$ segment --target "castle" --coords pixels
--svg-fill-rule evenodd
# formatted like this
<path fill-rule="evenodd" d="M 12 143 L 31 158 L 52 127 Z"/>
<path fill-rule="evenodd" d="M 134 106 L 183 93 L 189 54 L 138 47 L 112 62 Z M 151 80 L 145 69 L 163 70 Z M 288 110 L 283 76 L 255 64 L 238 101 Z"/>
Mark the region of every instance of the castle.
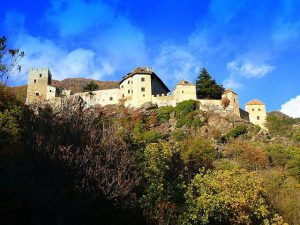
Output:
<path fill-rule="evenodd" d="M 215 111 L 230 112 L 259 126 L 265 129 L 266 113 L 266 107 L 264 103 L 256 99 L 247 103 L 244 110 L 239 108 L 238 94 L 229 89 L 224 92 L 221 99 L 198 99 L 196 93 L 196 86 L 188 81 L 182 80 L 176 85 L 171 94 L 169 89 L 154 71 L 149 67 L 138 67 L 123 77 L 119 84 L 119 88 L 78 93 L 71 95 L 71 90 L 62 90 L 61 96 L 69 97 L 76 96 L 80 96 L 85 103 L 87 107 L 98 105 L 104 106 L 109 105 L 119 104 L 123 102 L 125 106 L 135 108 L 139 107 L 148 102 L 155 104 L 159 107 L 164 106 L 175 106 L 180 102 L 191 99 L 199 101 L 200 110 L 206 111 L 211 110 Z M 36 69 L 30 68 L 29 73 L 26 103 L 28 104 L 44 102 L 54 102 L 60 100 L 59 94 L 56 87 L 51 85 L 52 75 L 48 68 L 40 68 Z M 229 103 L 224 105 L 224 99 Z"/>

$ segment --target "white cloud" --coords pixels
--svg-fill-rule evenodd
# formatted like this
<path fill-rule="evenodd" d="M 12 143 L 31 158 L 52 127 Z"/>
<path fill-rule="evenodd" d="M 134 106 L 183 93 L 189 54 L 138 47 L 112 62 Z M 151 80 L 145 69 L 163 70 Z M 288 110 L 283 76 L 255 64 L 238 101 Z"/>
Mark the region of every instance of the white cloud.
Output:
<path fill-rule="evenodd" d="M 87 76 L 90 78 L 98 79 L 103 76 L 112 74 L 114 70 L 110 64 L 106 60 L 98 59 L 95 52 L 91 50 L 87 49 L 79 48 L 69 51 L 66 49 L 49 40 L 31 36 L 32 35 L 24 34 L 23 35 L 19 35 L 15 43 L 18 46 L 25 52 L 25 56 L 21 61 L 23 77 L 23 81 L 27 80 L 26 74 L 30 66 L 31 67 L 49 67 L 52 72 L 54 79 L 63 79 L 69 77 L 82 77 Z"/>
<path fill-rule="evenodd" d="M 160 52 L 156 58 L 154 63 L 155 69 L 164 80 L 173 85 L 180 80 L 185 79 L 193 82 L 200 70 L 200 66 L 201 64 L 200 60 L 195 57 L 188 49 L 178 46 L 170 44 L 165 44 L 160 50 Z"/>
<path fill-rule="evenodd" d="M 255 64 L 251 62 L 239 63 L 236 61 L 232 61 L 227 63 L 227 69 L 233 73 L 248 78 L 259 78 L 263 77 L 274 70 L 274 67 L 270 65 L 264 64 L 266 63 Z"/>
<path fill-rule="evenodd" d="M 292 117 L 296 118 L 300 118 L 300 95 L 296 96 L 296 97 L 289 100 L 281 106 L 281 110 L 280 111 L 285 114 Z"/>
<path fill-rule="evenodd" d="M 239 90 L 243 88 L 243 84 L 240 83 L 233 78 L 235 77 L 229 77 L 229 78 L 223 81 L 223 85 L 226 89 L 230 89 Z"/>

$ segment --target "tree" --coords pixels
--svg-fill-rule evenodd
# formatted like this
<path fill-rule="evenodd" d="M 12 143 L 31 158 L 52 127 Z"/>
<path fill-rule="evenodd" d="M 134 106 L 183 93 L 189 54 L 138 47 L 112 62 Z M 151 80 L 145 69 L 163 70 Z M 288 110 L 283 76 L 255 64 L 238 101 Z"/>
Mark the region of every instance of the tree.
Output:
<path fill-rule="evenodd" d="M 86 92 L 91 92 L 99 89 L 99 86 L 94 82 L 96 81 L 91 81 L 83 87 L 83 91 Z"/>
<path fill-rule="evenodd" d="M 8 80 L 12 75 L 12 74 L 18 70 L 19 71 L 21 70 L 21 66 L 17 64 L 21 61 L 20 60 L 24 57 L 24 52 L 20 52 L 19 49 L 11 49 L 7 48 L 7 40 L 4 36 L 0 38 L 0 92 L 2 91 Z"/>
<path fill-rule="evenodd" d="M 205 68 L 203 68 L 196 81 L 196 86 L 197 98 L 217 99 L 221 99 L 221 97 L 225 89 L 224 88 L 222 85 L 217 84 L 216 80 L 212 78 Z"/>

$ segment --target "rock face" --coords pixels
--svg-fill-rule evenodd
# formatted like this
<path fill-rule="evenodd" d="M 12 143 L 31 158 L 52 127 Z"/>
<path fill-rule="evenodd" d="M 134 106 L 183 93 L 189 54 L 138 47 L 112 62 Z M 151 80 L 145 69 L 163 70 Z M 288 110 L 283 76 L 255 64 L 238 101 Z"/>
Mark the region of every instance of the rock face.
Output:
<path fill-rule="evenodd" d="M 149 102 L 145 102 L 147 103 L 142 104 L 140 108 L 145 111 L 153 109 L 157 109 L 158 107 L 156 103 Z"/>

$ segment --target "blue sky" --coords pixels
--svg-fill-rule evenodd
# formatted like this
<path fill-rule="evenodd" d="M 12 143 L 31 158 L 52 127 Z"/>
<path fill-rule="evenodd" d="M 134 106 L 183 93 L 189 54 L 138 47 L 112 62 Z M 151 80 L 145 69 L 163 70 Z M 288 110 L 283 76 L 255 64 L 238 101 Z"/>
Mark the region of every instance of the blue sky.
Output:
<path fill-rule="evenodd" d="M 27 82 L 26 74 L 28 67 L 49 67 L 55 79 L 61 79 L 69 77 L 86 77 L 103 80 L 117 80 L 137 66 L 150 66 L 166 83 L 171 88 L 182 79 L 194 81 L 202 67 L 206 67 L 212 76 L 226 87 L 234 89 L 239 95 L 241 107 L 249 100 L 257 98 L 267 103 L 267 111 L 280 110 L 294 117 L 300 117 L 300 1 L 296 0 L 164 0 L 157 1 L 79 0 L 24 1 L 17 0 L 1 2 L 0 17 L 0 35 L 6 35 L 11 46 L 24 50 L 26 55 L 22 61 L 23 71 L 11 79 L 11 85 L 23 84 Z"/>

